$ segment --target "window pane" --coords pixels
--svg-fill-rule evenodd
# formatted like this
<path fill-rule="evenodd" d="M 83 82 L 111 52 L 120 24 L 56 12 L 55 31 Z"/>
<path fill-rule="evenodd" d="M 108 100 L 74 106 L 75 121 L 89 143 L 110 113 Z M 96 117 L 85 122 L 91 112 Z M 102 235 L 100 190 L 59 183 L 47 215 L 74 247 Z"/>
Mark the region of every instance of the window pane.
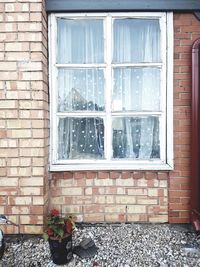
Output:
<path fill-rule="evenodd" d="M 103 49 L 104 45 L 103 40 L 103 20 L 91 19 L 75 19 L 57 18 L 58 26 L 58 34 L 57 38 L 58 46 L 57 59 L 57 63 L 103 63 L 104 59 Z"/>
<path fill-rule="evenodd" d="M 58 133 L 58 159 L 104 159 L 104 122 L 102 118 L 76 118 L 62 118 L 59 120 Z"/>
<path fill-rule="evenodd" d="M 139 68 L 120 68 L 114 69 L 114 86 L 113 91 L 112 110 L 115 111 L 156 111 L 160 110 L 160 68 L 151 67 L 141 67 Z"/>
<path fill-rule="evenodd" d="M 105 103 L 104 96 L 104 73 L 102 69 L 72 69 L 66 69 L 62 68 L 64 69 L 59 69 L 58 76 L 58 112 L 69 111 L 79 111 L 83 110 L 88 111 L 103 111 L 105 108 L 104 101 Z"/>
<path fill-rule="evenodd" d="M 160 62 L 160 28 L 158 19 L 137 19 L 139 18 L 133 19 L 118 19 L 114 20 L 114 42 L 113 61 L 122 63 L 131 62 Z"/>
<path fill-rule="evenodd" d="M 150 117 L 133 117 L 119 118 L 113 119 L 112 127 L 113 143 L 113 158 L 135 159 L 148 160 L 153 158 L 160 159 L 160 151 L 159 128 L 159 117 L 148 116 Z"/>

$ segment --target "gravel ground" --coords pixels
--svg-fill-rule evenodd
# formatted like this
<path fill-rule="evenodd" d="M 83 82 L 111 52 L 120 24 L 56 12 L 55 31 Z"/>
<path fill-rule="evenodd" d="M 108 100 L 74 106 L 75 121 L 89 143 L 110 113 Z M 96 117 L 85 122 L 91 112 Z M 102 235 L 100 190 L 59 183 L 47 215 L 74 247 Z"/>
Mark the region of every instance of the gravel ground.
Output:
<path fill-rule="evenodd" d="M 79 226 L 73 235 L 73 239 L 74 245 L 78 245 L 83 238 L 91 237 L 99 249 L 93 258 L 87 259 L 82 259 L 75 255 L 73 259 L 70 263 L 62 266 L 75 267 L 92 267 L 96 266 L 101 267 L 155 267 L 159 266 L 166 267 L 189 267 L 187 266 L 196 267 L 200 266 L 200 236 L 193 232 L 190 227 L 178 225 L 158 224 L 97 224 L 93 225 L 85 225 Z M 19 236 L 17 237 L 6 237 L 6 250 L 2 262 L 2 267 L 53 267 L 58 266 L 51 261 L 48 243 L 39 237 L 31 237 Z"/>

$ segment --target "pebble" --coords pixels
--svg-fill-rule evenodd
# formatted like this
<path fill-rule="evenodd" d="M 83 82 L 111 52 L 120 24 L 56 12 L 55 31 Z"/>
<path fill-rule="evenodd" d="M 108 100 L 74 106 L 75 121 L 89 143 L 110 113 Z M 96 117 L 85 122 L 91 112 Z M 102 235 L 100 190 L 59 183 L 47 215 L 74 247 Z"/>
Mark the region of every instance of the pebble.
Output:
<path fill-rule="evenodd" d="M 190 253 L 183 249 L 186 244 L 190 244 L 197 252 L 200 250 L 200 237 L 190 229 L 166 224 L 139 224 L 133 223 L 131 224 L 86 224 L 78 226 L 73 235 L 73 246 L 78 245 L 80 241 L 89 236 L 93 239 L 96 245 L 99 249 L 93 258 L 82 259 L 75 255 L 70 263 L 61 266 L 66 267 L 126 267 L 183 267 L 200 267 L 200 260 L 199 253 Z M 38 236 L 27 239 L 20 235 L 18 238 L 6 237 L 6 249 L 2 261 L 2 267 L 54 267 L 59 266 L 52 262 L 48 243 Z"/>

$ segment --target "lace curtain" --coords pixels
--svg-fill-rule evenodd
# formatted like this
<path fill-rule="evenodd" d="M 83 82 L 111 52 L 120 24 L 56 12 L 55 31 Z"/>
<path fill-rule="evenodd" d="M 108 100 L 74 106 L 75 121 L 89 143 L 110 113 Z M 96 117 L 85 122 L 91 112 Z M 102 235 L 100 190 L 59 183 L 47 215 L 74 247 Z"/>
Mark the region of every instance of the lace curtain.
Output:
<path fill-rule="evenodd" d="M 160 111 L 160 70 L 158 67 L 142 66 L 132 67 L 134 66 L 118 67 L 117 64 L 126 63 L 156 63 L 160 62 L 160 32 L 159 21 L 155 19 L 115 19 L 113 26 L 113 51 L 112 62 L 116 64 L 113 70 L 112 109 L 113 118 L 112 123 L 112 157 L 115 159 L 121 158 L 128 159 L 142 159 L 159 158 L 160 154 L 159 139 L 159 118 L 155 116 L 131 116 L 126 115 L 127 112 L 156 111 Z M 103 68 L 80 68 L 75 69 L 71 68 L 59 68 L 58 77 L 58 101 L 57 112 L 72 112 L 72 116 L 59 119 L 58 132 L 58 155 L 59 159 L 105 159 L 104 145 L 105 125 L 103 116 L 92 116 L 92 112 L 105 112 L 105 80 Z M 104 39 L 103 20 L 97 19 L 64 19 L 58 18 L 58 36 L 57 40 L 58 44 L 57 63 L 73 64 L 104 63 Z M 77 117 L 73 115 L 77 112 L 83 112 L 90 113 L 90 117 Z M 123 112 L 123 117 L 116 116 L 117 112 Z"/>

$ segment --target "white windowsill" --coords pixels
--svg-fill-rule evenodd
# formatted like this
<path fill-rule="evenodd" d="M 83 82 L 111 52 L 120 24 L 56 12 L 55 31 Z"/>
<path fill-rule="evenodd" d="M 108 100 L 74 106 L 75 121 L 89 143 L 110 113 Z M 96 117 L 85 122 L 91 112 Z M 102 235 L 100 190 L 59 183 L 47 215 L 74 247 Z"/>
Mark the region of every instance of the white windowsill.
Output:
<path fill-rule="evenodd" d="M 159 171 L 162 170 L 167 170 L 165 171 L 173 170 L 173 166 L 166 163 L 133 163 L 127 162 L 129 163 L 123 163 L 118 162 L 114 163 L 103 163 L 90 164 L 92 163 L 84 164 L 51 164 L 49 170 L 50 171 L 88 171 L 93 170 L 97 171 L 106 170 L 108 171 L 115 170 L 155 170 Z"/>

